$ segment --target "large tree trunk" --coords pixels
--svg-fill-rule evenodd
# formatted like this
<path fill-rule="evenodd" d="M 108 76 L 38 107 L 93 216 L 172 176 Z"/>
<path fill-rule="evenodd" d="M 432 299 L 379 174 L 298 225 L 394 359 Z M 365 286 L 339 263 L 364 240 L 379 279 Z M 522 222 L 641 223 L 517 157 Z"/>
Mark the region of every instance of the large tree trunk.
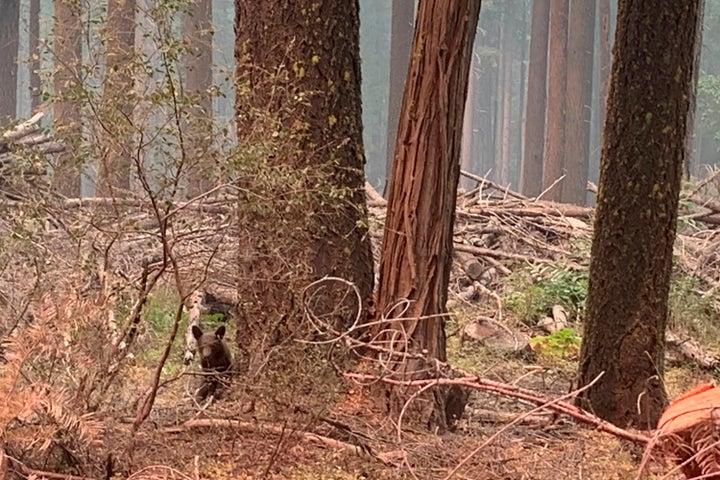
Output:
<path fill-rule="evenodd" d="M 263 360 L 265 351 L 275 343 L 298 331 L 300 299 L 303 288 L 313 280 L 326 276 L 341 276 L 356 285 L 364 302 L 369 302 L 373 286 L 373 270 L 365 209 L 359 51 L 359 6 L 357 0 L 348 3 L 331 0 L 263 0 L 236 0 L 236 52 L 238 89 L 236 106 L 239 142 L 248 153 L 239 162 L 243 192 L 238 209 L 240 230 L 239 291 L 244 323 L 238 328 L 240 347 L 248 351 L 250 364 Z M 334 311 L 341 326 L 353 321 L 357 311 Z"/>
<path fill-rule="evenodd" d="M 662 382 L 665 327 L 668 313 L 667 304 L 680 186 L 685 155 L 685 139 L 691 94 L 694 56 L 700 0 L 640 2 L 620 0 L 608 105 L 608 116 L 604 135 L 585 324 L 580 365 L 580 386 L 587 385 L 602 373 L 600 380 L 582 395 L 581 403 L 599 416 L 623 427 L 654 428 L 666 400 Z"/>
<path fill-rule="evenodd" d="M 388 112 L 386 147 L 386 172 L 385 193 L 387 193 L 394 155 L 406 76 L 407 72 L 414 29 L 415 0 L 391 0 L 392 4 L 390 44 Z"/>
<path fill-rule="evenodd" d="M 586 205 L 589 158 L 593 68 L 594 34 L 596 7 L 595 0 L 574 0 L 571 5 L 569 18 L 566 101 L 565 168 L 567 177 L 563 183 L 561 198 L 562 202 L 580 205 Z"/>
<path fill-rule="evenodd" d="M 545 146 L 545 162 L 543 176 L 543 189 L 549 189 L 545 195 L 545 199 L 557 201 L 561 198 L 562 183 L 554 183 L 562 176 L 565 163 L 565 120 L 566 110 L 567 50 L 568 10 L 569 0 L 550 0 L 550 20 L 548 82 Z"/>
<path fill-rule="evenodd" d="M 133 100 L 127 96 L 134 90 L 133 64 L 135 66 L 135 0 L 109 0 L 107 21 L 104 32 L 106 48 L 106 69 L 103 81 L 103 120 L 107 129 L 102 133 L 103 155 L 100 159 L 96 190 L 97 196 L 126 196 L 130 189 L 130 176 L 133 150 L 132 143 L 133 130 L 132 126 Z"/>
<path fill-rule="evenodd" d="M 0 56 L 0 93 L 0 127 L 8 125 L 12 121 L 16 119 L 17 97 L 17 83 L 19 32 L 19 0 L 0 0 Z"/>
<path fill-rule="evenodd" d="M 480 8 L 480 0 L 460 0 L 451 5 L 441 0 L 425 0 L 420 3 L 396 149 L 395 161 L 388 199 L 388 209 L 380 263 L 380 283 L 377 297 L 379 313 L 387 313 L 397 301 L 406 299 L 410 302 L 403 315 L 403 325 L 391 324 L 407 334 L 408 344 L 402 347 L 406 350 L 442 360 L 446 358 L 444 329 L 448 281 L 452 257 L 452 238 L 463 116 L 473 44 Z M 441 428 L 447 427 L 453 416 L 446 408 L 450 402 L 448 391 L 438 391 L 429 410 L 421 413 L 430 417 L 430 423 Z M 423 375 L 421 371 L 426 365 L 402 361 L 395 371 L 401 377 Z M 403 391 L 392 389 L 390 409 L 397 408 L 403 395 Z"/>
<path fill-rule="evenodd" d="M 58 155 L 53 170 L 53 187 L 57 192 L 70 198 L 79 197 L 81 193 L 80 166 L 72 152 L 75 150 L 74 146 L 79 146 L 81 139 L 81 120 L 79 103 L 70 99 L 77 96 L 75 90 L 82 87 L 80 73 L 82 62 L 81 27 L 81 5 L 79 0 L 54 0 L 53 43 L 54 57 L 53 80 L 54 98 L 53 109 L 53 126 L 56 138 L 62 138 L 64 144 L 71 147 L 70 151 Z"/>
<path fill-rule="evenodd" d="M 545 127 L 546 87 L 548 50 L 549 4 L 548 0 L 533 0 L 532 9 L 530 53 L 528 72 L 528 86 L 525 121 L 525 130 L 521 182 L 521 192 L 525 195 L 533 197 L 539 195 L 542 189 Z"/>

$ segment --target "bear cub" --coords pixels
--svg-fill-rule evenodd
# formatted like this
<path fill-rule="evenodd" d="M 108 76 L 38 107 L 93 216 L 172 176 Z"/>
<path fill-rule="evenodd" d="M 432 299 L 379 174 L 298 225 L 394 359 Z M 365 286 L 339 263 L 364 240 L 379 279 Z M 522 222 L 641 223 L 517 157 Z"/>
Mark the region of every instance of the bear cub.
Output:
<path fill-rule="evenodd" d="M 229 376 L 232 364 L 232 359 L 230 351 L 223 339 L 226 330 L 225 326 L 221 326 L 213 333 L 204 333 L 198 325 L 192 325 L 192 333 L 198 344 L 198 351 L 200 355 L 201 366 L 204 374 L 202 383 L 196 394 L 197 401 L 202 401 L 211 395 L 216 396 L 218 388 L 225 383 L 227 376 Z"/>

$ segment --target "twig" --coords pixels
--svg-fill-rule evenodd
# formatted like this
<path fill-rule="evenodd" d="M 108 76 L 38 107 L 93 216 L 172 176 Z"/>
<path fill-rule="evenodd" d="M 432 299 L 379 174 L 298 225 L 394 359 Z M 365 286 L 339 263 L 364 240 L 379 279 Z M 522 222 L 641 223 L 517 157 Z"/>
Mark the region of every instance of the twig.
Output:
<path fill-rule="evenodd" d="M 461 171 L 461 175 L 476 181 L 481 182 L 501 192 L 505 195 L 511 197 L 522 200 L 530 200 L 529 198 L 519 193 L 513 191 L 508 188 L 510 187 L 504 187 L 488 179 L 471 173 L 466 171 Z"/>
<path fill-rule="evenodd" d="M 557 179 L 549 186 L 544 190 L 536 197 L 535 196 L 534 202 L 536 202 L 542 199 L 542 197 L 551 190 L 559 183 L 565 178 L 565 174 L 564 174 Z"/>

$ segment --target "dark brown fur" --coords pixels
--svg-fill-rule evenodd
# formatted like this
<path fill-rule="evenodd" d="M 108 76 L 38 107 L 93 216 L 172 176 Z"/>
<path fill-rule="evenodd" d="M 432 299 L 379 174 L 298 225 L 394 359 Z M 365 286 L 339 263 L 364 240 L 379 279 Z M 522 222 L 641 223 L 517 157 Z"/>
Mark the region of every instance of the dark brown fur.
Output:
<path fill-rule="evenodd" d="M 223 384 L 223 378 L 228 376 L 232 366 L 232 357 L 229 349 L 227 345 L 223 340 L 225 333 L 225 326 L 221 326 L 213 333 L 203 333 L 199 326 L 195 325 L 192 328 L 192 333 L 198 343 L 198 351 L 200 355 L 201 366 L 204 374 L 203 381 L 197 393 L 197 398 L 201 401 L 211 395 L 216 395 L 219 386 Z"/>

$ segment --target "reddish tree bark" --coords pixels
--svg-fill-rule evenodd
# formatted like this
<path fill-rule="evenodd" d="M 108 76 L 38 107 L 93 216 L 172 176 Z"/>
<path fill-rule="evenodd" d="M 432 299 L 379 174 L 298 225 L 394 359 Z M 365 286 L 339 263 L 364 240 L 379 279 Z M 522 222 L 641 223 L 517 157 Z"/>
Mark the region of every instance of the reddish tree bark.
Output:
<path fill-rule="evenodd" d="M 566 56 L 569 0 L 550 0 L 549 56 L 545 148 L 545 161 L 543 177 L 543 188 L 548 190 L 545 195 L 546 199 L 556 201 L 560 199 L 562 188 L 562 183 L 557 183 L 554 187 L 550 188 L 563 174 L 565 159 L 565 132 L 567 61 Z"/>
<path fill-rule="evenodd" d="M 442 360 L 446 358 L 444 325 L 446 313 L 447 289 L 452 256 L 452 235 L 464 108 L 473 43 L 480 9 L 480 0 L 459 0 L 451 5 L 443 0 L 425 0 L 420 3 L 399 129 L 380 264 L 380 283 L 377 297 L 379 313 L 387 313 L 398 300 L 407 299 L 410 303 L 401 326 L 395 321 L 391 325 L 406 332 L 409 343 L 404 349 Z M 448 407 L 461 397 L 460 393 L 439 390 L 433 398 L 429 422 L 441 428 L 446 427 L 452 419 Z M 407 361 L 396 366 L 397 375 L 424 375 L 419 371 L 428 366 Z M 403 395 L 401 390 L 391 390 L 391 409 L 397 408 Z"/>
<path fill-rule="evenodd" d="M 521 192 L 528 196 L 535 197 L 542 191 L 545 125 L 547 62 L 548 54 L 549 4 L 548 0 L 533 0 L 532 10 L 530 52 L 528 72 L 528 86 L 526 106 L 524 148 L 521 179 Z"/>
<path fill-rule="evenodd" d="M 589 157 L 594 41 L 594 31 L 596 8 L 596 0 L 574 0 L 571 5 L 569 19 L 567 70 L 565 146 L 565 164 L 566 178 L 563 183 L 561 197 L 562 202 L 586 205 Z"/>

